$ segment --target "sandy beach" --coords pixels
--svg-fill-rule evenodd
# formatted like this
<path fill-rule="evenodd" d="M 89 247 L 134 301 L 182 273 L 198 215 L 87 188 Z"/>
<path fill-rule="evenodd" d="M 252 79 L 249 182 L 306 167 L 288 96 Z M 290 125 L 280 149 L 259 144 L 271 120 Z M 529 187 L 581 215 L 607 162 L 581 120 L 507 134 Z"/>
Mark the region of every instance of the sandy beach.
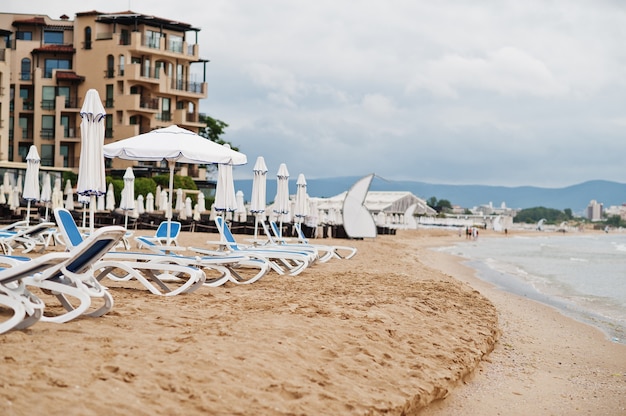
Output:
<path fill-rule="evenodd" d="M 600 331 L 565 317 L 552 308 L 497 290 L 475 278 L 473 271 L 463 266 L 457 258 L 429 248 L 459 242 L 459 236 L 451 231 L 406 231 L 362 241 L 324 239 L 319 242 L 356 246 L 360 250 L 355 258 L 314 265 L 295 278 L 271 273 L 249 286 L 203 287 L 191 294 L 168 297 L 155 296 L 137 283 L 104 281 L 115 299 L 115 310 L 100 318 L 82 318 L 63 324 L 38 323 L 25 331 L 13 331 L 0 335 L 0 407 L 4 415 L 50 414 L 77 415 L 125 414 L 148 415 L 318 415 L 322 414 L 371 415 L 441 415 L 478 414 L 482 415 L 571 414 L 617 415 L 626 413 L 626 346 L 610 342 Z M 184 232 L 179 241 L 184 245 L 199 246 L 216 235 Z"/>

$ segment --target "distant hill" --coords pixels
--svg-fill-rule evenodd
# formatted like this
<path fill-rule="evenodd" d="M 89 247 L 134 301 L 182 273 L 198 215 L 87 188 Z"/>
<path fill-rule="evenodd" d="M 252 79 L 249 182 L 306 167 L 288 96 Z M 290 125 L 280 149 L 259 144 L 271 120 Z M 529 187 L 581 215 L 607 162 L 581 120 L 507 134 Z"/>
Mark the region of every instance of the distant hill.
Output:
<path fill-rule="evenodd" d="M 477 185 L 453 185 L 435 184 L 413 181 L 388 181 L 375 177 L 370 188 L 373 191 L 409 191 L 421 198 L 428 199 L 433 196 L 439 199 L 447 199 L 454 205 L 459 205 L 466 208 L 493 203 L 494 207 L 499 207 L 503 201 L 510 208 L 528 208 L 541 206 L 563 210 L 569 208 L 575 213 L 582 213 L 591 200 L 595 200 L 607 207 L 626 203 L 626 184 L 601 180 L 590 181 L 562 188 L 544 188 L 528 186 L 512 187 Z M 331 197 L 348 190 L 361 177 L 338 177 L 334 178 L 307 179 L 307 191 L 310 196 L 317 197 Z M 246 201 L 250 199 L 252 180 L 235 180 L 235 190 L 243 190 Z M 276 193 L 276 178 L 267 178 L 267 198 L 270 203 Z M 290 193 L 295 194 L 295 178 L 290 183 Z"/>

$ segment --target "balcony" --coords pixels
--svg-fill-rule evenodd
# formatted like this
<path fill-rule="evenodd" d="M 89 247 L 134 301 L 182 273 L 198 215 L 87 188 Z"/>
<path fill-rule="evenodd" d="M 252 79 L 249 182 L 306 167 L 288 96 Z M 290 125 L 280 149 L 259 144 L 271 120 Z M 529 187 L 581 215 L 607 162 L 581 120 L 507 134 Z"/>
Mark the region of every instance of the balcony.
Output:
<path fill-rule="evenodd" d="M 159 106 L 159 99 L 157 98 L 153 98 L 141 96 L 140 101 L 140 108 L 144 109 L 157 110 L 158 110 Z"/>
<path fill-rule="evenodd" d="M 53 100 L 42 100 L 41 105 L 41 109 L 44 110 L 54 110 L 56 107 L 54 98 Z"/>
<path fill-rule="evenodd" d="M 53 140 L 54 140 L 55 136 L 55 132 L 54 128 L 43 128 L 41 131 L 40 135 L 42 139 Z"/>

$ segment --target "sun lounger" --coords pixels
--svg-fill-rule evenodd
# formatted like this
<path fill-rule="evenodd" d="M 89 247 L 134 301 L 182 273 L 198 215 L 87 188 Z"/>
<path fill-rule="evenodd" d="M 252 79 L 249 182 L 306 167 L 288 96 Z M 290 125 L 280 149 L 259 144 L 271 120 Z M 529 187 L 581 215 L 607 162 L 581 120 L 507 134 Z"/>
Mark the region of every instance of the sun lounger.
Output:
<path fill-rule="evenodd" d="M 95 278 L 92 272 L 92 267 L 104 254 L 117 244 L 124 232 L 124 228 L 112 226 L 100 229 L 79 245 L 70 251 L 63 253 L 48 253 L 36 258 L 27 260 L 23 259 L 15 261 L 15 258 L 0 257 L 0 262 L 14 261 L 13 265 L 0 271 L 0 282 L 5 289 L 11 290 L 15 294 L 30 297 L 25 288 L 35 287 L 44 290 L 44 294 L 51 294 L 58 299 L 65 310 L 63 314 L 51 315 L 46 314 L 47 306 L 43 308 L 43 312 L 39 318 L 43 321 L 62 323 L 73 319 L 81 315 L 94 316 L 100 316 L 111 310 L 113 306 L 113 298 L 108 292 Z M 103 305 L 92 309 L 92 300 L 98 298 Z M 30 298 L 33 307 L 38 305 L 36 298 Z M 28 324 L 35 323 L 28 320 Z"/>
<path fill-rule="evenodd" d="M 111 280 L 120 282 L 136 279 L 153 294 L 167 296 L 172 296 L 184 293 L 190 293 L 202 286 L 206 279 L 205 273 L 200 269 L 196 267 L 163 261 L 152 261 L 140 256 L 140 253 L 118 252 L 111 250 L 94 266 L 94 275 L 99 282 L 106 277 Z M 59 230 L 62 235 L 67 247 L 73 247 L 81 242 L 83 238 L 69 211 L 63 208 L 55 208 L 54 214 Z"/>
<path fill-rule="evenodd" d="M 219 246 L 217 250 L 212 250 L 194 247 L 190 249 L 202 254 L 221 254 L 225 253 L 240 254 L 253 258 L 260 259 L 267 261 L 272 269 L 279 274 L 288 274 L 294 276 L 299 274 L 309 266 L 310 262 L 310 253 L 300 251 L 258 247 L 241 246 L 237 243 L 228 226 L 222 217 L 216 217 L 215 222 L 221 237 L 219 241 L 207 241 L 207 244 L 211 244 Z"/>

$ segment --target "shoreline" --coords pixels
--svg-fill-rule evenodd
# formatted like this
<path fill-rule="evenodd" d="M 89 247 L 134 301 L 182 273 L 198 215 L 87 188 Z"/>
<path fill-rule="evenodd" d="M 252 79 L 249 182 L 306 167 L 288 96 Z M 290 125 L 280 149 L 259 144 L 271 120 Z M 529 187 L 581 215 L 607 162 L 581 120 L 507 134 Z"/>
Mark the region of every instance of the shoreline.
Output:
<path fill-rule="evenodd" d="M 436 250 L 440 247 L 459 243 L 450 232 L 450 237 L 426 246 L 433 254 L 420 257 L 423 262 L 475 288 L 495 305 L 499 317 L 500 338 L 492 352 L 477 367 L 467 381 L 460 384 L 446 398 L 433 402 L 418 414 L 428 416 L 440 416 L 462 414 L 498 415 L 557 414 L 585 414 L 620 415 L 626 411 L 626 345 L 612 342 L 604 331 L 591 324 L 567 315 L 556 307 L 508 291 L 480 278 L 477 270 L 465 264 L 466 258 Z M 481 238 L 508 238 L 496 233 L 482 231 Z M 525 236 L 537 235 L 532 232 L 523 232 Z"/>

